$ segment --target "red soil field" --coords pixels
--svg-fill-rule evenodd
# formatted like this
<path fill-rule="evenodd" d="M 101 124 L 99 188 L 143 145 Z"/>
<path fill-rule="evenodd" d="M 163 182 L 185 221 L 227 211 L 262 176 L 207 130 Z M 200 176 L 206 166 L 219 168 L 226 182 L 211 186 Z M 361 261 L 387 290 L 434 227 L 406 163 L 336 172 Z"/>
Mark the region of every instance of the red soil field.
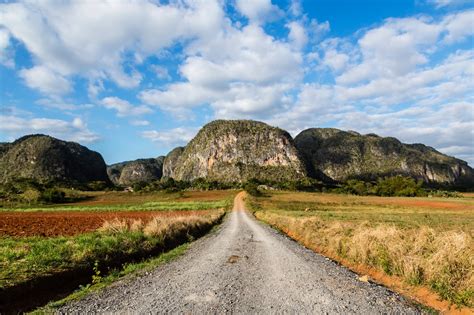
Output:
<path fill-rule="evenodd" d="M 107 212 L 69 211 L 56 211 L 52 212 L 23 212 L 0 212 L 0 236 L 13 236 L 17 237 L 32 236 L 42 236 L 46 237 L 61 236 L 70 236 L 93 231 L 102 226 L 105 221 L 109 221 L 116 218 L 137 220 L 140 219 L 145 223 L 155 217 L 174 217 L 179 216 L 202 215 L 207 214 L 207 211 L 133 211 Z"/>

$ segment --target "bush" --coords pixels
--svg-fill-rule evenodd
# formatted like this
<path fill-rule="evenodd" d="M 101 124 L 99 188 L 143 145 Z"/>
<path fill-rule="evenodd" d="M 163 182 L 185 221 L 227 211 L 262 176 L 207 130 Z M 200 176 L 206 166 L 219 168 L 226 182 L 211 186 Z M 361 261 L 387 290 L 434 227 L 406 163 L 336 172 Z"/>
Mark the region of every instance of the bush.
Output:
<path fill-rule="evenodd" d="M 41 194 L 41 198 L 44 202 L 53 203 L 58 203 L 65 202 L 66 200 L 65 192 L 62 191 L 55 188 L 51 188 L 44 190 Z"/>
<path fill-rule="evenodd" d="M 375 190 L 376 194 L 380 196 L 426 196 L 426 191 L 422 188 L 423 182 L 421 181 L 416 181 L 412 178 L 400 176 L 396 176 L 392 177 L 384 178 L 378 180 Z"/>
<path fill-rule="evenodd" d="M 421 181 L 417 181 L 412 178 L 400 176 L 395 176 L 391 177 L 379 178 L 378 181 L 374 183 L 366 182 L 360 180 L 352 179 L 347 181 L 339 188 L 335 190 L 335 192 L 342 193 L 346 193 L 358 195 L 396 196 L 426 196 L 427 192 L 422 188 L 423 182 Z"/>
<path fill-rule="evenodd" d="M 259 185 L 261 185 L 261 181 L 260 183 L 257 179 L 250 179 L 242 185 L 244 190 L 249 194 L 253 196 L 261 196 L 262 194 L 262 193 L 258 188 Z"/>
<path fill-rule="evenodd" d="M 90 182 L 87 186 L 88 189 L 92 191 L 102 191 L 107 189 L 111 185 L 104 181 L 92 181 L 94 182 Z"/>

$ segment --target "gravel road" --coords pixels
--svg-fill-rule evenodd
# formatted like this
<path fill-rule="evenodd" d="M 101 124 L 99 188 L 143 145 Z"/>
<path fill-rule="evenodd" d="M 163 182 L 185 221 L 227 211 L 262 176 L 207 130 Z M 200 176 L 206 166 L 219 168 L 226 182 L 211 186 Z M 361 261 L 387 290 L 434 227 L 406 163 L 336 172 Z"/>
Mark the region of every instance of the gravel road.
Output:
<path fill-rule="evenodd" d="M 357 275 L 320 255 L 316 254 L 270 228 L 256 221 L 249 213 L 244 210 L 243 195 L 239 194 L 235 199 L 234 210 L 222 225 L 219 230 L 193 243 L 189 250 L 181 257 L 138 278 L 124 279 L 98 293 L 92 294 L 81 300 L 62 307 L 60 313 L 83 313 L 87 312 L 110 313 L 221 313 L 225 312 L 240 313 L 278 313 L 345 314 L 349 313 L 368 314 L 406 314 L 421 313 L 418 309 L 398 295 L 379 285 L 359 281 Z"/>

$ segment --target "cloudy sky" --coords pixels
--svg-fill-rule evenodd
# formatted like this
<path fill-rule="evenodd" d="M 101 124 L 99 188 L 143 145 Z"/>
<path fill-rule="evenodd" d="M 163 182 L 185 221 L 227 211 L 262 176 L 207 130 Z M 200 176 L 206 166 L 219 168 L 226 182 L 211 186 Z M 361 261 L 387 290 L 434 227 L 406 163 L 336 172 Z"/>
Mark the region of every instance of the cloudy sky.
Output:
<path fill-rule="evenodd" d="M 217 118 L 245 118 L 261 120 L 288 130 L 295 137 L 300 130 L 311 127 L 333 127 L 396 137 L 407 143 L 425 143 L 444 153 L 464 159 L 474 166 L 474 2 L 459 0 L 281 0 L 195 0 L 126 0 L 36 1 L 6 2 L 0 0 L 0 141 L 11 141 L 24 134 L 43 133 L 78 142 L 102 153 L 107 163 L 166 154 L 172 147 L 185 144 L 203 124 Z"/>

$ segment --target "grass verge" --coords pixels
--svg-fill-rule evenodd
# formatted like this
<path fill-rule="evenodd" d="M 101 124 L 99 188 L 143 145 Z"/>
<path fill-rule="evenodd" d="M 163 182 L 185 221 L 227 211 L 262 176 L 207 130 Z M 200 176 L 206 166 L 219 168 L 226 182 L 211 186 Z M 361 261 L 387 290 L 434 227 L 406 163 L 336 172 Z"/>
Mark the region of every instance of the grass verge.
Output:
<path fill-rule="evenodd" d="M 55 313 L 55 309 L 73 301 L 79 300 L 92 293 L 100 291 L 116 281 L 125 277 L 137 277 L 165 263 L 167 263 L 175 259 L 185 253 L 190 243 L 186 243 L 158 256 L 140 262 L 124 264 L 121 269 L 114 269 L 106 277 L 95 278 L 96 282 L 82 286 L 77 290 L 63 299 L 48 303 L 47 305 L 29 313 L 30 314 L 51 314 Z"/>

